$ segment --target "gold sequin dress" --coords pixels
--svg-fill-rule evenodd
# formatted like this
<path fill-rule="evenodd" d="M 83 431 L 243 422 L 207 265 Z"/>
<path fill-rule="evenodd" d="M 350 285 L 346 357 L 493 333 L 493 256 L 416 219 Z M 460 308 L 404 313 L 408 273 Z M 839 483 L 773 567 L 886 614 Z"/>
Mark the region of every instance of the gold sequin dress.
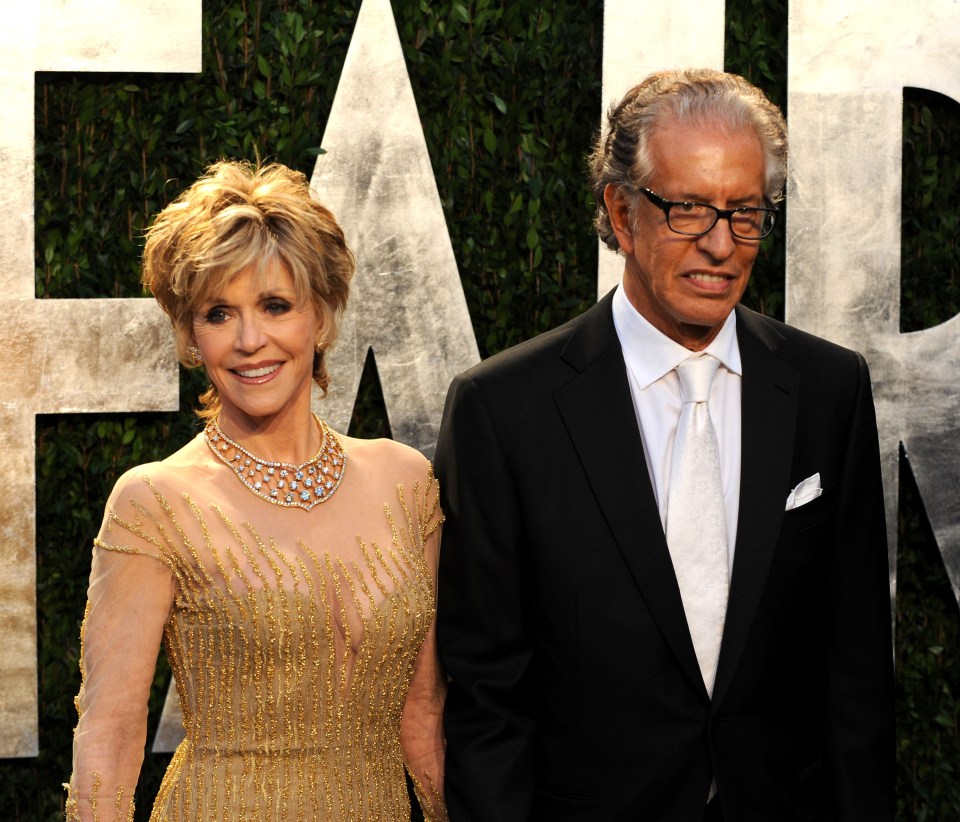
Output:
<path fill-rule="evenodd" d="M 166 461 L 132 470 L 116 484 L 95 547 L 84 627 L 73 774 L 68 788 L 67 820 L 132 820 L 132 798 L 146 741 L 146 703 L 161 640 L 176 678 L 187 733 L 165 774 L 150 820 L 297 820 L 406 822 L 411 818 L 403 768 L 410 772 L 428 820 L 446 819 L 437 776 L 442 767 L 441 715 L 443 687 L 434 645 L 435 572 L 441 520 L 438 490 L 428 463 L 416 452 L 392 442 L 345 440 L 349 461 L 343 484 L 330 499 L 310 511 L 280 507 L 258 498 L 210 454 L 200 437 Z"/>

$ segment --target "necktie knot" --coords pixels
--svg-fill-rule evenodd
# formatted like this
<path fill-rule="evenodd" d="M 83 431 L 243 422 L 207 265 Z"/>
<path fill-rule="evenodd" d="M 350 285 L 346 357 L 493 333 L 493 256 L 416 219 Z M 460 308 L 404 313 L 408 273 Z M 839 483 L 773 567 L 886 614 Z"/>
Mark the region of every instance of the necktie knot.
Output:
<path fill-rule="evenodd" d="M 677 367 L 681 388 L 681 396 L 682 404 L 708 402 L 712 382 L 720 364 L 717 359 L 709 355 L 703 355 L 696 357 L 691 357 L 680 363 Z"/>

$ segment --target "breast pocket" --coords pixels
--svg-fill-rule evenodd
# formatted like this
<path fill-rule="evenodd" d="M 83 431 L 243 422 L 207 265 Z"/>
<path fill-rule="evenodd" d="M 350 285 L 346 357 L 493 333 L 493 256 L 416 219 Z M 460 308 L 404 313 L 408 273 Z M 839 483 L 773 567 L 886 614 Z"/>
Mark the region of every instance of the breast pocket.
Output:
<path fill-rule="evenodd" d="M 805 504 L 785 512 L 781 527 L 781 536 L 798 533 L 807 529 L 813 528 L 825 523 L 832 518 L 836 507 L 836 496 L 831 489 L 825 489 L 819 497 Z"/>

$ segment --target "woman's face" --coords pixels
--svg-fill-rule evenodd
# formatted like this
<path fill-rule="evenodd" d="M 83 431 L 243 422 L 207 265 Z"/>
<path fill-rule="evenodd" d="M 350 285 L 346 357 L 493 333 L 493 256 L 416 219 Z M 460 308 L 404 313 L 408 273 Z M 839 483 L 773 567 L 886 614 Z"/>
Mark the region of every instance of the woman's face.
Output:
<path fill-rule="evenodd" d="M 280 263 L 275 262 L 262 270 L 246 269 L 238 273 L 199 306 L 193 317 L 193 336 L 209 377 L 218 390 L 222 404 L 220 423 L 227 433 L 232 429 L 238 434 L 262 423 L 298 419 L 300 414 L 309 414 L 315 346 L 321 334 L 321 321 L 310 300 L 298 298 L 291 276 Z"/>

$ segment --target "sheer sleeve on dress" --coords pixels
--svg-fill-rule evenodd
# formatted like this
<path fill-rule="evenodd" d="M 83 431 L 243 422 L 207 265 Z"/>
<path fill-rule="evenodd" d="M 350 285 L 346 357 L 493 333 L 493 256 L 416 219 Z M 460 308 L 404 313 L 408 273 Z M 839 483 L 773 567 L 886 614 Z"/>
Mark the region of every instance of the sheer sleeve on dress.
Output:
<path fill-rule="evenodd" d="M 431 625 L 414 663 L 414 671 L 401 719 L 401 743 L 406 766 L 413 782 L 415 791 L 427 822 L 444 822 L 448 819 L 443 796 L 443 772 L 444 744 L 442 728 L 442 715 L 446 684 L 437 656 L 435 623 Z M 414 486 L 414 521 L 418 527 L 423 556 L 434 590 L 434 603 L 436 596 L 436 575 L 443 517 L 439 504 L 439 487 L 430 466 L 426 479 Z"/>
<path fill-rule="evenodd" d="M 164 628 L 174 599 L 174 575 L 163 554 L 160 523 L 147 512 L 158 507 L 155 495 L 144 481 L 129 474 L 120 479 L 110 499 L 99 537 L 95 540 L 85 616 L 81 630 L 81 688 L 75 700 L 79 718 L 74 737 L 73 772 L 68 788 L 66 816 L 69 821 L 102 822 L 133 819 L 133 796 L 143 756 L 146 734 L 148 697 Z"/>

